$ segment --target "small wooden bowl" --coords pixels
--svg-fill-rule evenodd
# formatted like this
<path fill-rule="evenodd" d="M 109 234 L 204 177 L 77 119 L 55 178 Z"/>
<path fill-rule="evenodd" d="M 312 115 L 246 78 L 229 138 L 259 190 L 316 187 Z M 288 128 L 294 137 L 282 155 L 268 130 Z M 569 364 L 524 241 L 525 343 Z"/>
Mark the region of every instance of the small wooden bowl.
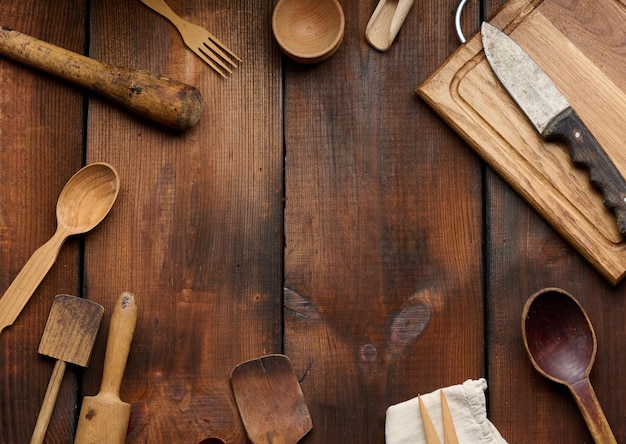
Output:
<path fill-rule="evenodd" d="M 334 54 L 343 40 L 345 25 L 345 18 L 341 6 L 337 0 L 280 0 L 275 8 L 272 19 L 272 27 L 274 35 L 282 51 L 293 60 L 303 63 L 310 64 L 322 61 Z"/>

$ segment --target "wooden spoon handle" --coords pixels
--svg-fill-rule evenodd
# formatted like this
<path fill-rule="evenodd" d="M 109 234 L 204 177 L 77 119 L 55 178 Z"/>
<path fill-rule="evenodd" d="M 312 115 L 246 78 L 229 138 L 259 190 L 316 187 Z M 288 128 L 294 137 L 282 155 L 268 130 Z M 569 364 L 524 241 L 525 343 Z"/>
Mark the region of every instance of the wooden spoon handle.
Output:
<path fill-rule="evenodd" d="M 63 243 L 67 237 L 68 233 L 63 230 L 58 228 L 53 237 L 35 251 L 15 278 L 0 300 L 0 334 L 5 327 L 12 325 L 54 263 L 57 257 Z"/>
<path fill-rule="evenodd" d="M 588 378 L 584 379 L 569 386 L 570 389 L 579 407 L 595 442 L 599 444 L 617 444 L 616 439 L 604 414 L 593 388 Z"/>
<path fill-rule="evenodd" d="M 203 97 L 195 87 L 148 72 L 109 65 L 17 32 L 6 27 L 0 27 L 0 54 L 73 83 L 107 98 L 137 114 L 158 123 L 177 130 L 185 130 L 195 125 L 201 116 L 203 105 Z"/>
<path fill-rule="evenodd" d="M 57 360 L 50 379 L 38 417 L 34 431 L 31 439 L 30 444 L 39 444 L 43 443 L 54 408 L 58 394 L 63 378 L 66 367 L 66 362 L 59 360 Z"/>
<path fill-rule="evenodd" d="M 114 308 L 110 324 L 105 357 L 104 367 L 100 392 L 98 396 L 106 396 L 113 400 L 118 400 L 121 383 L 127 361 L 136 324 L 137 314 L 137 308 L 134 294 L 124 292 L 118 299 Z"/>

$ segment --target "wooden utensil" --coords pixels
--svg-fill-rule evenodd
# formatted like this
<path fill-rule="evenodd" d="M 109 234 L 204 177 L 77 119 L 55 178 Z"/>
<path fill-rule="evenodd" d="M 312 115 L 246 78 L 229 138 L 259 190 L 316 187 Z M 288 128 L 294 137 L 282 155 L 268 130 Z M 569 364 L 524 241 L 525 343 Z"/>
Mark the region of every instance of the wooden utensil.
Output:
<path fill-rule="evenodd" d="M 50 44 L 2 26 L 0 30 L 0 54 L 27 65 L 75 84 L 115 102 L 130 111 L 155 122 L 177 130 L 183 130 L 193 127 L 198 121 L 201 115 L 203 106 L 203 97 L 195 87 L 149 72 L 110 65 Z"/>
<path fill-rule="evenodd" d="M 418 403 L 423 425 L 424 430 L 426 438 L 426 442 L 429 444 L 440 444 L 440 441 L 436 431 L 435 427 L 425 406 L 422 400 L 421 396 L 418 396 Z"/>
<path fill-rule="evenodd" d="M 300 385 L 288 357 L 280 354 L 273 354 L 244 362 L 236 366 L 231 373 L 230 379 L 238 408 L 249 439 L 256 444 L 264 443 L 269 444 L 295 444 L 312 429 L 312 423 Z"/>
<path fill-rule="evenodd" d="M 99 392 L 95 397 L 86 396 L 83 400 L 74 444 L 123 444 L 126 438 L 131 408 L 130 404 L 122 401 L 119 396 L 121 383 L 128 357 L 137 319 L 137 308 L 135 295 L 124 291 L 117 300 L 112 316 L 107 343 L 101 387 Z"/>
<path fill-rule="evenodd" d="M 589 375 L 596 356 L 597 342 L 595 333 L 588 316 L 576 299 L 565 291 L 557 288 L 548 288 L 539 291 L 530 297 L 524 306 L 522 318 L 522 332 L 525 346 L 531 361 L 536 370 L 547 378 L 568 387 L 581 411 L 595 442 L 604 444 L 617 443 L 589 380 Z"/>
<path fill-rule="evenodd" d="M 343 10 L 338 0 L 280 0 L 275 7 L 272 18 L 272 27 L 275 38 L 283 52 L 292 59 L 301 63 L 311 64 L 325 60 L 335 53 L 342 42 L 345 30 L 345 19 Z"/>
<path fill-rule="evenodd" d="M 55 297 L 42 337 L 38 351 L 41 354 L 57 359 L 44 399 L 30 443 L 37 444 L 43 442 L 63 378 L 67 363 L 73 364 L 84 367 L 88 365 L 91 353 L 104 310 L 102 306 L 94 302 L 81 298 L 64 294 Z"/>
<path fill-rule="evenodd" d="M 94 228 L 108 213 L 116 199 L 119 191 L 119 178 L 117 173 L 111 165 L 104 163 L 93 163 L 84 167 L 71 177 L 61 192 L 56 206 L 57 229 L 52 238 L 35 251 L 0 299 L 0 333 L 5 328 L 13 323 L 56 260 L 60 249 L 65 240 L 70 236 L 87 232 Z"/>
<path fill-rule="evenodd" d="M 445 394 L 441 389 L 440 394 L 442 409 L 442 416 L 444 432 L 444 444 L 459 444 L 458 435 L 457 437 L 456 431 L 449 406 Z"/>
<path fill-rule="evenodd" d="M 237 66 L 233 59 L 241 62 L 241 59 L 237 56 L 212 34 L 207 30 L 197 25 L 188 22 L 179 16 L 166 4 L 164 0 L 142 0 L 140 1 L 154 11 L 166 18 L 176 27 L 182 37 L 185 44 L 190 49 L 207 64 L 223 77 L 232 72 L 228 65 L 235 67 Z"/>
<path fill-rule="evenodd" d="M 366 39 L 371 46 L 380 51 L 386 51 L 390 48 L 402 26 L 415 0 L 380 0 L 371 17 L 366 27 Z"/>
<path fill-rule="evenodd" d="M 444 444 L 457 444 L 459 443 L 449 407 L 444 391 L 440 390 L 441 409 L 444 438 Z M 418 403 L 419 407 L 427 443 L 430 444 L 440 444 L 441 442 L 431 418 L 422 400 L 421 396 L 418 396 Z"/>

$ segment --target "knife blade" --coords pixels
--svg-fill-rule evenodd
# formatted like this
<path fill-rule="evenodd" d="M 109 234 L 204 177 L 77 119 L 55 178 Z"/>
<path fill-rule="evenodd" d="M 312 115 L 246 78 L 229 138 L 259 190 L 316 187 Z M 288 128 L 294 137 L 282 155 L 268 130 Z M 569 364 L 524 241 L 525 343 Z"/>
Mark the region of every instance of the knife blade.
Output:
<path fill-rule="evenodd" d="M 497 78 L 527 117 L 541 136 L 546 140 L 557 140 L 565 142 L 568 146 L 573 163 L 588 170 L 590 183 L 602 192 L 604 205 L 613 211 L 617 222 L 618 230 L 622 237 L 626 237 L 626 180 L 603 148 L 547 74 L 541 69 L 528 53 L 506 34 L 485 21 L 480 28 L 485 56 Z"/>

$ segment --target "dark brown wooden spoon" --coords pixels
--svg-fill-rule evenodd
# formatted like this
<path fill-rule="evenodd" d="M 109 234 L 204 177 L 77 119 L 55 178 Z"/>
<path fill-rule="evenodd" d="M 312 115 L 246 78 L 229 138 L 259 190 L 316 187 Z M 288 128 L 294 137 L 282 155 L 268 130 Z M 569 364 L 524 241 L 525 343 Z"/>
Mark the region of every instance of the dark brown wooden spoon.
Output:
<path fill-rule="evenodd" d="M 596 443 L 617 443 L 600 405 L 589 379 L 589 374 L 595 359 L 597 348 L 596 336 L 588 315 L 574 297 L 565 291 L 557 288 L 546 288 L 532 295 L 524 306 L 522 318 L 522 333 L 526 349 L 533 365 L 537 371 L 547 378 L 568 387 L 581 411 L 593 438 Z"/>

